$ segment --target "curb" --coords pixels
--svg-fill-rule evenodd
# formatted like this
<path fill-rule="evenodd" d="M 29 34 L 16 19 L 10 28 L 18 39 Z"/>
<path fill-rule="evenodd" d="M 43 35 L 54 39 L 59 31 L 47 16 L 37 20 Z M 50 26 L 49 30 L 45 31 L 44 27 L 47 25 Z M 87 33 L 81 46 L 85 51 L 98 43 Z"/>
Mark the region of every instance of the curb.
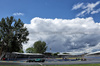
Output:
<path fill-rule="evenodd" d="M 1 62 L 8 62 L 19 63 L 26 63 L 26 61 L 0 61 Z"/>

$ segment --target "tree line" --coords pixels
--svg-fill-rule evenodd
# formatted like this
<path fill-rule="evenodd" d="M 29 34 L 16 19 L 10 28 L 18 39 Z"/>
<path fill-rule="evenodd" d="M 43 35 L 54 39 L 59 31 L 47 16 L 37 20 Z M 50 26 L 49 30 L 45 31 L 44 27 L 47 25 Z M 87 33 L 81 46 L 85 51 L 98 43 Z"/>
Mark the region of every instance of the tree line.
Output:
<path fill-rule="evenodd" d="M 45 42 L 43 41 L 44 42 L 40 41 L 36 41 L 33 45 L 34 46 L 26 49 L 26 53 L 44 53 L 46 51 L 47 47 Z"/>

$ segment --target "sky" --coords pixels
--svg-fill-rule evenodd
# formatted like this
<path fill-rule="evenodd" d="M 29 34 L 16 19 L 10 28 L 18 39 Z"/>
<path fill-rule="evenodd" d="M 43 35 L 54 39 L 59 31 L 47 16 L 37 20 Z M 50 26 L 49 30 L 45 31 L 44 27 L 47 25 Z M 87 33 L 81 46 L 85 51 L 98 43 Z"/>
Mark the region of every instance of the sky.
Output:
<path fill-rule="evenodd" d="M 44 41 L 46 42 L 48 47 L 47 52 L 67 52 L 74 54 L 86 53 L 97 52 L 95 51 L 100 51 L 100 33 L 99 35 L 100 29 L 100 0 L 0 0 L 0 19 L 12 16 L 16 19 L 20 18 L 23 22 L 27 28 L 30 34 L 29 33 L 29 37 L 28 35 L 29 40 L 27 44 L 23 44 L 23 50 L 27 49 L 29 47 L 33 46 L 34 42 L 38 41 L 39 40 Z M 51 51 L 50 50 L 51 47 Z"/>

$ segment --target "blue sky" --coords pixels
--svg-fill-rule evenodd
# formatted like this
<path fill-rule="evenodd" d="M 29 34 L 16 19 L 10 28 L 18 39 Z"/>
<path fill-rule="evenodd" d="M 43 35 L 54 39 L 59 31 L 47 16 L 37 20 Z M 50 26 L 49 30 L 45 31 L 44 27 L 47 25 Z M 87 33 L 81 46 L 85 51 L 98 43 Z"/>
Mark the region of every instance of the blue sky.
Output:
<path fill-rule="evenodd" d="M 52 52 L 69 52 L 73 54 L 76 54 L 100 51 L 100 17 L 100 0 L 0 0 L 0 19 L 4 17 L 5 19 L 8 15 L 8 17 L 13 16 L 17 19 L 19 18 L 25 23 L 25 27 L 27 27 L 30 34 L 29 33 L 29 37 L 28 35 L 29 40 L 27 44 L 23 44 L 23 49 L 24 51 L 29 47 L 33 46 L 34 42 L 39 40 L 44 41 L 46 42 L 48 47 L 47 52 L 48 50 L 49 52 L 51 47 L 52 51 L 51 49 Z"/>
<path fill-rule="evenodd" d="M 96 0 L 0 0 L 0 9 L 1 7 L 0 12 L 0 20 L 2 17 L 13 16 L 14 16 L 13 13 L 21 13 L 25 14 L 23 16 L 19 15 L 15 16 L 15 18 L 21 18 L 23 22 L 29 24 L 31 19 L 35 17 L 46 18 L 50 18 L 54 19 L 55 18 L 70 19 L 76 18 L 76 15 L 80 12 L 81 12 L 82 9 L 74 10 L 72 10 L 73 5 L 77 4 L 78 3 L 95 3 L 98 1 Z M 99 17 L 100 13 L 96 14 L 92 14 L 94 15 L 88 14 L 79 18 L 94 17 L 92 18 L 96 21 L 94 22 L 100 22 L 100 21 Z M 94 9 L 98 9 L 100 5 L 99 5 Z"/>

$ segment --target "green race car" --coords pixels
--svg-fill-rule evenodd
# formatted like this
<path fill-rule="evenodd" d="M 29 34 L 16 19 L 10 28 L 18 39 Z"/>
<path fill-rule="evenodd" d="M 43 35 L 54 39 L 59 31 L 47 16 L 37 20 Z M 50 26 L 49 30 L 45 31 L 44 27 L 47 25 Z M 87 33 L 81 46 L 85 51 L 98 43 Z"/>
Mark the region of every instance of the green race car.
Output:
<path fill-rule="evenodd" d="M 30 59 L 26 61 L 28 62 L 44 62 L 46 60 L 41 58 L 37 58 L 35 59 Z"/>

